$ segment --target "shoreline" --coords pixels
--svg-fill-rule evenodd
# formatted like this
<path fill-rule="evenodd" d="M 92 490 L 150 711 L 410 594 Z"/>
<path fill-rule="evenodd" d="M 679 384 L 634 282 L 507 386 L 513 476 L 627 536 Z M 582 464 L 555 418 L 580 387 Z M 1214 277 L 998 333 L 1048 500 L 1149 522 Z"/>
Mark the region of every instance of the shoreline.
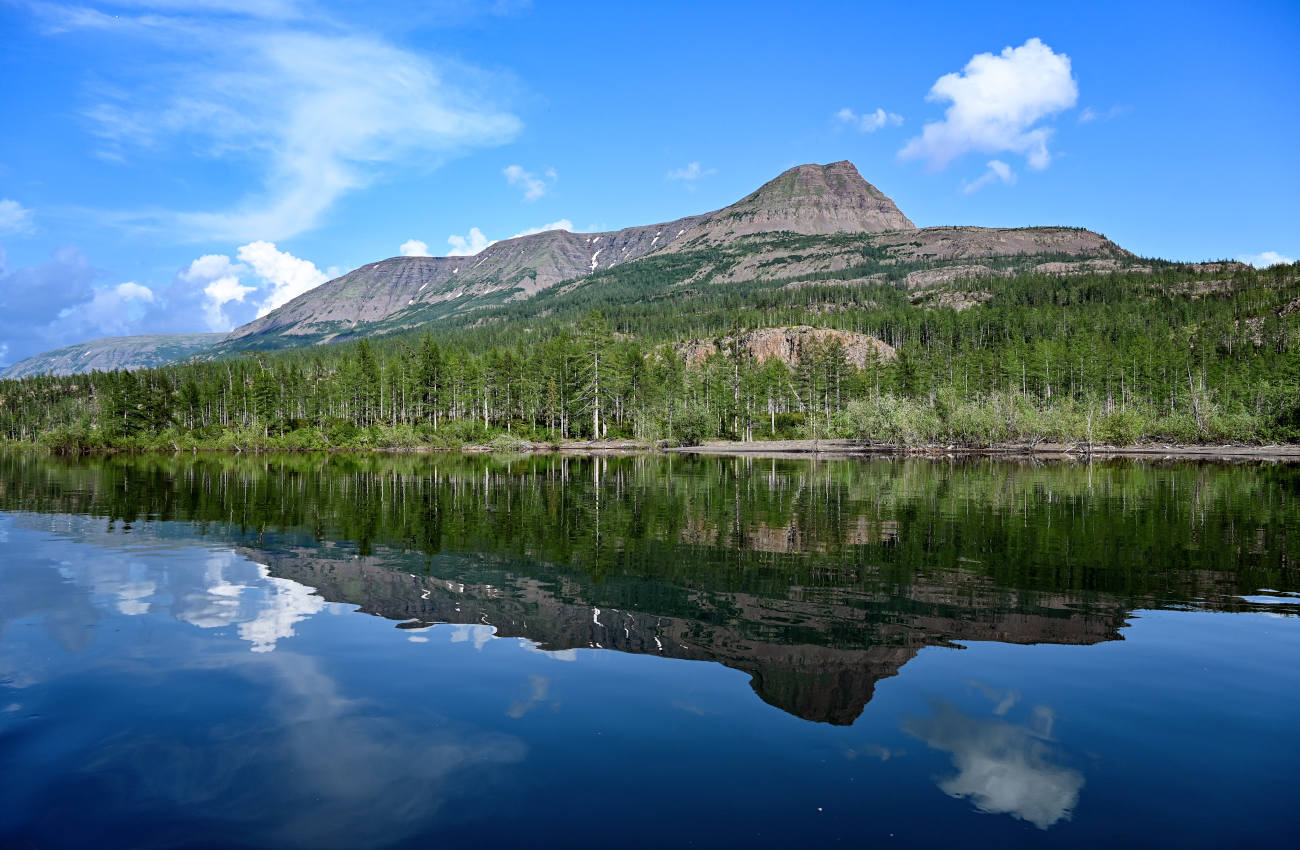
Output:
<path fill-rule="evenodd" d="M 1151 458 L 1160 459 L 1171 458 L 1239 460 L 1257 459 L 1294 462 L 1300 462 L 1300 444 L 1232 445 L 1155 443 L 1120 446 L 1104 444 L 1052 443 L 1006 443 L 987 446 L 965 446 L 954 444 L 899 445 L 862 443 L 854 440 L 834 439 L 830 440 L 793 440 L 758 442 L 712 441 L 695 446 L 666 449 L 675 452 L 716 455 L 843 458 L 884 456 L 925 457 L 942 458 L 953 457 L 1057 458 L 1062 459 Z"/>
<path fill-rule="evenodd" d="M 63 453 L 29 443 L 0 443 L 0 449 L 41 450 L 57 456 L 97 456 L 119 454 L 225 454 L 229 455 L 292 454 L 423 454 L 446 453 L 479 454 L 553 454 L 603 456 L 623 456 L 672 453 L 686 455 L 789 459 L 857 459 L 888 457 L 931 458 L 974 458 L 1055 460 L 1079 460 L 1120 458 L 1228 461 L 1264 460 L 1277 462 L 1300 463 L 1300 444 L 1234 445 L 1156 443 L 1127 445 L 1034 442 L 1003 443 L 984 446 L 949 444 L 911 445 L 863 442 L 849 439 L 741 441 L 713 440 L 694 445 L 677 446 L 634 439 L 535 443 L 521 441 L 516 445 L 467 444 L 456 446 L 339 447 L 301 450 L 252 448 L 198 447 L 144 449 L 112 448 Z"/>

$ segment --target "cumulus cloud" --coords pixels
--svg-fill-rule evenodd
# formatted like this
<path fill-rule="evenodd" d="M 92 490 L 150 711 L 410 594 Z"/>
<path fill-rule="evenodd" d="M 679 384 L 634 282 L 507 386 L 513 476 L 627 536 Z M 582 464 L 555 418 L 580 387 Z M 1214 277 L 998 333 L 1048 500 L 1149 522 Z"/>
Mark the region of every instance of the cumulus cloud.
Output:
<path fill-rule="evenodd" d="M 667 179 L 677 181 L 681 181 L 688 184 L 702 177 L 716 173 L 716 169 L 703 169 L 699 161 L 694 161 L 689 163 L 684 167 L 671 170 L 667 173 Z"/>
<path fill-rule="evenodd" d="M 489 240 L 483 232 L 477 227 L 471 227 L 467 236 L 451 235 L 446 239 L 451 248 L 446 256 L 467 256 L 476 255 L 489 246 L 496 244 L 500 240 Z M 563 230 L 572 232 L 575 228 L 572 221 L 566 218 L 529 228 L 514 234 L 507 238 L 512 239 L 554 230 Z"/>
<path fill-rule="evenodd" d="M 943 120 L 924 125 L 921 135 L 910 140 L 898 154 L 905 160 L 922 159 L 932 170 L 942 169 L 956 158 L 970 151 L 989 153 L 1009 152 L 1023 155 L 1031 169 L 1046 169 L 1052 158 L 1047 146 L 1053 129 L 1038 124 L 1044 119 L 1076 105 L 1078 90 L 1068 55 L 1056 53 L 1036 37 L 1019 47 L 1006 47 L 998 56 L 988 52 L 974 56 L 961 72 L 945 74 L 937 80 L 926 99 L 950 103 Z"/>
<path fill-rule="evenodd" d="M 31 211 L 16 201 L 7 199 L 0 199 L 0 233 L 17 234 L 26 234 L 34 231 Z"/>
<path fill-rule="evenodd" d="M 149 306 L 156 302 L 155 293 L 149 288 L 135 282 L 124 282 L 114 286 L 96 287 L 90 302 L 66 307 L 49 329 L 61 345 L 93 338 L 129 335 L 139 332 Z"/>
<path fill-rule="evenodd" d="M 202 312 L 205 323 L 210 331 L 227 331 L 253 317 L 241 314 L 238 320 L 231 315 L 227 306 L 256 303 L 256 316 L 260 317 L 326 281 L 329 276 L 309 261 L 280 250 L 272 242 L 256 241 L 237 248 L 238 263 L 225 254 L 205 255 L 195 260 L 177 275 L 177 280 L 186 290 L 202 292 Z"/>
<path fill-rule="evenodd" d="M 525 201 L 534 201 L 544 196 L 558 179 L 558 175 L 554 168 L 549 168 L 540 176 L 526 170 L 520 165 L 508 165 L 502 172 L 510 185 L 523 189 Z"/>
<path fill-rule="evenodd" d="M 44 351 L 92 338 L 139 333 L 148 313 L 158 302 L 157 294 L 148 287 L 132 281 L 103 286 L 94 286 L 97 273 L 90 261 L 75 247 L 65 247 L 56 251 L 48 262 L 0 272 L 0 336 L 4 349 L 0 364 L 22 359 Z"/>
<path fill-rule="evenodd" d="M 264 292 L 267 285 L 270 289 L 258 306 L 258 318 L 280 306 L 325 282 L 329 277 L 312 263 L 277 249 L 273 242 L 257 241 L 238 248 L 238 257 L 262 280 Z"/>
<path fill-rule="evenodd" d="M 949 796 L 968 799 L 982 812 L 1009 815 L 1044 829 L 1070 817 L 1086 779 L 1079 771 L 1055 763 L 1056 752 L 1050 742 L 1054 716 L 1050 709 L 1040 706 L 1033 709 L 1029 723 L 1015 724 L 1000 719 L 968 717 L 948 703 L 939 702 L 930 718 L 909 718 L 904 724 L 905 731 L 934 748 L 951 754 L 957 773 L 938 782 L 940 789 Z M 1015 704 L 1012 699 L 1006 706 L 1007 711 Z"/>
<path fill-rule="evenodd" d="M 203 255 L 193 261 L 188 268 L 179 273 L 178 280 L 201 290 L 203 294 L 202 312 L 205 324 L 210 331 L 229 331 L 236 325 L 224 309 L 226 305 L 232 303 L 243 303 L 246 296 L 256 288 L 242 284 L 241 276 L 247 269 L 236 264 L 226 255 Z"/>
<path fill-rule="evenodd" d="M 1287 256 L 1275 251 L 1267 251 L 1257 254 L 1244 254 L 1237 256 L 1239 260 L 1257 268 L 1266 268 L 1281 264 L 1290 264 L 1296 262 L 1295 258 Z"/>
<path fill-rule="evenodd" d="M 904 120 L 903 116 L 878 108 L 874 111 L 859 115 L 850 108 L 846 107 L 837 112 L 835 118 L 842 124 L 853 127 L 867 133 L 872 133 L 886 126 L 900 126 Z"/>
<path fill-rule="evenodd" d="M 451 235 L 446 240 L 452 248 L 446 256 L 470 256 L 478 253 L 491 244 L 495 244 L 495 240 L 488 240 L 479 228 L 472 227 L 467 236 Z"/>
<path fill-rule="evenodd" d="M 244 242 L 256 239 L 281 240 L 313 227 L 341 197 L 375 183 L 398 168 L 432 168 L 465 149 L 502 143 L 518 133 L 519 119 L 495 105 L 500 85 L 474 69 L 412 52 L 380 38 L 330 29 L 316 29 L 313 16 L 297 18 L 294 4 L 280 4 L 285 14 L 255 17 L 240 12 L 254 3 L 206 2 L 206 18 L 167 11 L 191 4 L 164 3 L 161 11 L 112 18 L 114 39 L 137 38 L 175 55 L 120 69 L 94 92 L 95 102 L 83 111 L 108 156 L 121 158 L 142 147 L 154 150 L 183 146 L 185 152 L 250 166 L 243 199 L 228 209 L 119 214 L 136 226 L 172 229 L 182 238 Z M 62 28 L 110 29 L 92 16 L 72 16 L 62 21 Z"/>
<path fill-rule="evenodd" d="M 571 220 L 565 219 L 561 219 L 556 221 L 544 224 L 540 226 L 526 229 L 509 237 L 514 238 L 555 230 L 574 231 L 574 226 Z"/>
<path fill-rule="evenodd" d="M 1015 185 L 1017 176 L 1011 167 L 1005 162 L 998 160 L 992 160 L 987 163 L 987 170 L 982 176 L 964 185 L 963 190 L 965 194 L 971 194 L 992 183 L 999 182 L 1006 185 Z"/>
<path fill-rule="evenodd" d="M 431 256 L 427 244 L 422 241 L 414 239 L 410 239 L 400 244 L 399 251 L 401 256 L 409 256 L 424 257 Z"/>

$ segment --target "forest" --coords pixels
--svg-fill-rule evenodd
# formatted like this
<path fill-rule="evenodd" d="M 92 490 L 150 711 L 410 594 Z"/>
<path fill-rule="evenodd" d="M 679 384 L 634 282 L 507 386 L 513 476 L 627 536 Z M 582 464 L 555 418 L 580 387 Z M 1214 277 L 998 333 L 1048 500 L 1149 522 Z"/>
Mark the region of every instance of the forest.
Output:
<path fill-rule="evenodd" d="M 0 439 L 59 451 L 220 449 L 233 451 L 395 448 L 488 444 L 498 448 L 596 438 L 691 444 L 707 439 L 844 438 L 899 445 L 942 443 L 976 447 L 1008 442 L 1278 442 L 1300 439 L 1300 358 L 1297 347 L 1300 283 L 1297 266 L 1237 271 L 1210 281 L 1191 267 L 1165 263 L 1148 273 L 1083 274 L 1069 277 L 1032 274 L 964 281 L 921 297 L 895 282 L 850 286 L 808 280 L 793 286 L 760 281 L 648 295 L 635 279 L 616 280 L 430 324 L 420 329 L 300 348 L 236 352 L 145 370 L 0 381 Z M 895 348 L 899 356 L 854 367 L 838 344 L 807 345 L 794 364 L 754 358 L 735 340 L 747 329 L 803 325 L 870 334 Z M 689 367 L 677 343 L 712 340 L 716 353 Z M 937 294 L 977 295 L 969 309 L 944 308 Z"/>

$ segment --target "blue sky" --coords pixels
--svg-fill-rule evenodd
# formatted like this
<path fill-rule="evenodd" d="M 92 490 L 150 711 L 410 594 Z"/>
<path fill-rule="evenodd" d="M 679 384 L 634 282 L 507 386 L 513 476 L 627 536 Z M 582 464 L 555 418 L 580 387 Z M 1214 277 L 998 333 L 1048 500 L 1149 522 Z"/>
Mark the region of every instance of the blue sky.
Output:
<path fill-rule="evenodd" d="M 0 1 L 0 365 L 58 345 L 104 335 L 228 329 L 345 270 L 404 251 L 448 254 L 552 224 L 588 231 L 654 222 L 726 206 L 793 164 L 850 159 L 919 225 L 1079 225 L 1098 230 L 1138 254 L 1185 260 L 1251 256 L 1257 262 L 1300 257 L 1300 3 L 897 4 L 456 2 L 339 3 L 304 0 L 85 0 L 75 3 Z"/>

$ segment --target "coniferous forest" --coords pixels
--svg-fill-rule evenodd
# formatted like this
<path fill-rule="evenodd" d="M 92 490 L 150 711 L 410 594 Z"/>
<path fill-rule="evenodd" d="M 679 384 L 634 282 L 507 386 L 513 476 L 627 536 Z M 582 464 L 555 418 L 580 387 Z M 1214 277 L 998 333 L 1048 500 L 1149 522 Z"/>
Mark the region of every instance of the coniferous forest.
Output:
<path fill-rule="evenodd" d="M 0 381 L 0 438 L 63 451 L 215 448 L 235 450 L 415 447 L 489 443 L 502 449 L 528 442 L 625 438 L 688 444 L 716 437 L 747 440 L 842 437 L 893 444 L 948 443 L 975 447 L 1005 442 L 1279 442 L 1300 439 L 1300 276 L 1295 266 L 1237 270 L 1213 282 L 1187 265 L 1162 264 L 1149 273 L 1020 276 L 964 281 L 955 289 L 978 294 L 978 303 L 954 310 L 896 284 L 774 286 L 757 281 L 649 296 L 626 280 L 445 319 L 413 331 L 274 351 L 236 351 L 147 370 Z M 746 330 L 792 326 L 832 328 L 870 335 L 892 346 L 898 355 L 854 366 L 837 343 L 808 344 L 794 363 L 752 357 L 737 341 Z M 681 342 L 712 342 L 709 357 L 688 364 Z"/>

